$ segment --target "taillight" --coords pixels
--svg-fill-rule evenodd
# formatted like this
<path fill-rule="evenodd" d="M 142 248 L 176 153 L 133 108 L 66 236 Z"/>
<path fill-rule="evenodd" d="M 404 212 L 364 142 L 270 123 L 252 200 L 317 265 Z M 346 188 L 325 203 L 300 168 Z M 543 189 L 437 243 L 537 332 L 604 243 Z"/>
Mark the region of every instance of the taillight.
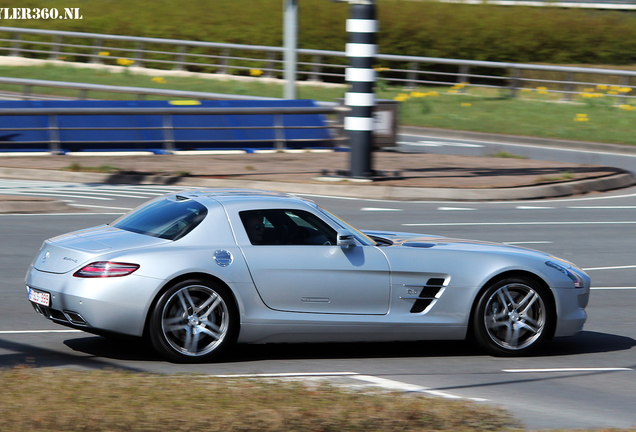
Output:
<path fill-rule="evenodd" d="M 100 261 L 102 262 L 92 262 L 76 272 L 72 276 L 84 278 L 94 278 L 117 277 L 125 276 L 130 274 L 137 270 L 140 266 L 137 264 Z"/>

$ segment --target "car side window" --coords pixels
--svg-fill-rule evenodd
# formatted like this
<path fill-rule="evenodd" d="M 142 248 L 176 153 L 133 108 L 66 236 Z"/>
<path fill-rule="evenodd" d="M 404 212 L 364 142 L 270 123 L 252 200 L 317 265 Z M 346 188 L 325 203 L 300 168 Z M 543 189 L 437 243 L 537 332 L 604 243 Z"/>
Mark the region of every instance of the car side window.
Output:
<path fill-rule="evenodd" d="M 304 210 L 286 209 L 265 209 L 259 210 L 244 211 L 239 213 L 242 222 L 251 244 L 256 245 L 332 245 L 336 244 L 336 231 L 321 219 L 313 214 Z"/>

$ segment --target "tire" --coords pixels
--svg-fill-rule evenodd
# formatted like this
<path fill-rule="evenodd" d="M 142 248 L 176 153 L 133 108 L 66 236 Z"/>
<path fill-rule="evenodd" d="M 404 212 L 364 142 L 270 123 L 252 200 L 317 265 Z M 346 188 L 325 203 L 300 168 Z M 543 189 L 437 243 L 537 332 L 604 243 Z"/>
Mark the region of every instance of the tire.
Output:
<path fill-rule="evenodd" d="M 168 360 L 181 363 L 189 363 L 209 361 L 217 357 L 230 345 L 234 343 L 238 334 L 238 313 L 232 297 L 224 287 L 213 283 L 197 280 L 187 280 L 175 284 L 162 294 L 153 309 L 150 320 L 150 339 L 155 350 Z"/>
<path fill-rule="evenodd" d="M 480 347 L 488 353 L 495 356 L 525 356 L 536 350 L 551 334 L 556 318 L 551 297 L 544 287 L 531 279 L 519 277 L 505 279 L 494 283 L 483 292 L 479 298 L 473 319 L 473 327 L 476 340 Z"/>

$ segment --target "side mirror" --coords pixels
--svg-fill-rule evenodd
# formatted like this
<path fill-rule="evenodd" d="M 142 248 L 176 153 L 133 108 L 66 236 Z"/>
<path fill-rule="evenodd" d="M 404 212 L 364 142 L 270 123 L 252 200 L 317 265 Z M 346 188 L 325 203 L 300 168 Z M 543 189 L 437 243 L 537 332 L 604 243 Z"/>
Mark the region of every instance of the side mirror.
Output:
<path fill-rule="evenodd" d="M 346 230 L 338 230 L 337 233 L 337 246 L 344 247 L 342 248 L 353 246 L 355 245 L 355 242 L 353 234 L 350 231 Z"/>

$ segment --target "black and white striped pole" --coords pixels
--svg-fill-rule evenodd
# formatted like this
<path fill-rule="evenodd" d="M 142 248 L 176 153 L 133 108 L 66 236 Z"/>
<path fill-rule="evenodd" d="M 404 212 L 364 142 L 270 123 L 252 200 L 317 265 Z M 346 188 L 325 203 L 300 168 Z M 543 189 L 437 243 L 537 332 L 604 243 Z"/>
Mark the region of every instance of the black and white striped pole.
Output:
<path fill-rule="evenodd" d="M 345 119 L 345 130 L 349 133 L 351 150 L 350 177 L 362 179 L 372 177 L 374 173 L 372 167 L 372 154 L 374 121 L 373 116 L 375 105 L 374 85 L 375 81 L 375 72 L 373 65 L 377 50 L 376 43 L 377 24 L 374 0 L 347 0 L 350 4 L 350 17 L 346 23 L 348 42 L 346 46 L 346 53 L 349 60 L 349 66 L 346 71 L 346 80 L 349 85 L 349 90 L 345 96 L 345 105 L 351 109 Z"/>

